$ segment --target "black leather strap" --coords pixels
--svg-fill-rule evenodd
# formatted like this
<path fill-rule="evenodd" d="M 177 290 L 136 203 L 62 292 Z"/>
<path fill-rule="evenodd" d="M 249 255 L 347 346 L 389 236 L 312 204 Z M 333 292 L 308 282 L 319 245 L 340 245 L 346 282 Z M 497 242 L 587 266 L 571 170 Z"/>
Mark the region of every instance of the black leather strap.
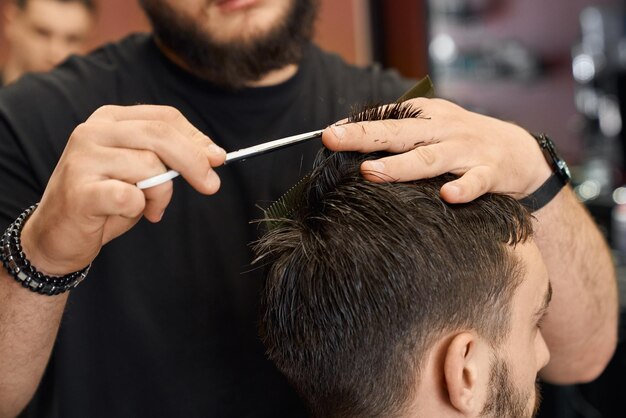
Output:
<path fill-rule="evenodd" d="M 537 190 L 530 195 L 518 201 L 533 212 L 537 211 L 549 203 L 559 192 L 566 184 L 561 177 L 554 172 Z"/>

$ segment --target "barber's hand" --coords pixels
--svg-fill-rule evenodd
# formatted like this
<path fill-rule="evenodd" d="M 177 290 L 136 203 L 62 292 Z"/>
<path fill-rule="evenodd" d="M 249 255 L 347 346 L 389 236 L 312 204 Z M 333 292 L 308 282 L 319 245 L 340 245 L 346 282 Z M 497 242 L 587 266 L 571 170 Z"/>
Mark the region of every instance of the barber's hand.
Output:
<path fill-rule="evenodd" d="M 98 109 L 89 119 L 74 130 L 47 186 L 39 206 L 25 225 L 22 238 L 25 253 L 34 266 L 45 273 L 59 275 L 78 270 L 92 262 L 104 244 L 132 228 L 142 215 L 152 222 L 158 222 L 170 201 L 173 189 L 171 181 L 149 189 L 141 190 L 135 186 L 136 182 L 164 172 L 169 168 L 176 170 L 200 193 L 213 194 L 219 189 L 220 179 L 211 167 L 222 165 L 226 153 L 197 129 L 175 108 L 143 105 L 130 107 L 106 106 Z"/>
<path fill-rule="evenodd" d="M 524 197 L 539 188 L 550 175 L 551 171 L 536 141 L 527 131 L 516 125 L 468 111 L 450 102 L 440 99 L 419 98 L 408 101 L 413 107 L 422 110 L 421 117 L 395 120 L 388 120 L 345 124 L 339 123 L 326 129 L 323 135 L 324 146 L 335 151 L 357 151 L 364 152 L 385 151 L 399 154 L 393 156 L 364 162 L 361 167 L 362 174 L 371 181 L 407 181 L 433 177 L 449 172 L 462 177 L 444 185 L 441 190 L 442 198 L 451 203 L 463 203 L 468 202 L 487 192 L 505 193 L 517 198 Z"/>

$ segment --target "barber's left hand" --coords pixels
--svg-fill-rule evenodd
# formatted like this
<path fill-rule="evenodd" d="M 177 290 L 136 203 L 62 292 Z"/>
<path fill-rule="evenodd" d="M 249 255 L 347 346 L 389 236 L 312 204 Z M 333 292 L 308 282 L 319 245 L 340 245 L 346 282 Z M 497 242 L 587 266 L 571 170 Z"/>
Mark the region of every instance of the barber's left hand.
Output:
<path fill-rule="evenodd" d="M 362 164 L 361 171 L 365 178 L 375 182 L 394 181 L 408 181 L 433 177 L 449 172 L 461 177 L 446 184 L 441 189 L 442 198 L 451 203 L 463 203 L 468 202 L 487 192 L 498 192 L 521 198 L 537 190 L 550 175 L 551 171 L 535 139 L 525 130 L 517 125 L 468 111 L 446 100 L 418 98 L 408 101 L 413 107 L 422 110 L 421 116 L 415 118 L 375 121 L 333 125 L 324 131 L 323 140 L 325 147 L 335 151 L 354 151 L 365 152 L 384 151 L 399 154 L 375 160 L 366 161 Z"/>

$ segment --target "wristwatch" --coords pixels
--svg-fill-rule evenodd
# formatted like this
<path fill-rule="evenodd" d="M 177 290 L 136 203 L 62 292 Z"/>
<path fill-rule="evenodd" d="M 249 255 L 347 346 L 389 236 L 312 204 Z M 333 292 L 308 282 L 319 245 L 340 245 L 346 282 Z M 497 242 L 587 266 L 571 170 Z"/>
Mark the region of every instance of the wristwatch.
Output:
<path fill-rule="evenodd" d="M 531 134 L 536 140 L 542 151 L 546 160 L 552 169 L 553 173 L 537 190 L 528 196 L 520 200 L 521 203 L 533 212 L 539 210 L 551 201 L 565 185 L 569 183 L 571 179 L 571 174 L 566 162 L 559 156 L 554 143 L 546 134 Z"/>

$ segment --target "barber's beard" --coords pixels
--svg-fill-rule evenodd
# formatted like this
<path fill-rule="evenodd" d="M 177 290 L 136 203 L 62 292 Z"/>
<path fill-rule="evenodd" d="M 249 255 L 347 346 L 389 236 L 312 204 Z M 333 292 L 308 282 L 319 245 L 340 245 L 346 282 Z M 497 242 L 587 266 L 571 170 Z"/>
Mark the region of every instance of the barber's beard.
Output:
<path fill-rule="evenodd" d="M 541 400 L 539 386 L 536 384 L 534 388 L 535 400 L 532 411 L 528 410 L 529 400 L 532 395 L 532 390 L 524 391 L 516 387 L 511 380 L 509 368 L 505 362 L 500 359 L 496 359 L 492 365 L 489 388 L 490 392 L 486 403 L 481 415 L 486 418 L 531 418 L 535 417 L 538 411 Z"/>
<path fill-rule="evenodd" d="M 300 61 L 305 47 L 311 40 L 318 7 L 318 0 L 292 0 L 284 19 L 266 32 L 258 35 L 255 39 L 227 42 L 217 42 L 193 19 L 178 12 L 163 0 L 139 0 L 151 22 L 154 32 L 158 40 L 186 65 L 187 69 L 196 75 L 223 87 L 236 89 L 259 80 L 268 73 Z"/>

